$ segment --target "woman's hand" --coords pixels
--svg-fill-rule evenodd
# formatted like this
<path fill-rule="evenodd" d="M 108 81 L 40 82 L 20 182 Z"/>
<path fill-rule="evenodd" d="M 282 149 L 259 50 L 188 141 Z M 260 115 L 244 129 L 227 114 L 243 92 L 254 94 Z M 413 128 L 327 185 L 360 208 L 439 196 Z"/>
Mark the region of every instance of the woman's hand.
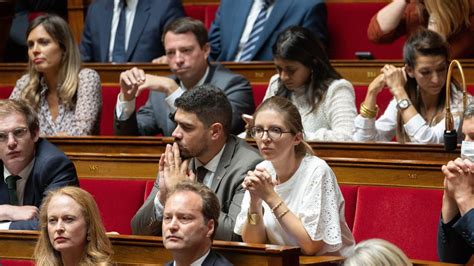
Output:
<path fill-rule="evenodd" d="M 372 94 L 375 96 L 377 96 L 382 90 L 386 85 L 385 82 L 385 78 L 383 73 L 381 74 L 380 74 L 369 84 L 368 89 L 368 93 Z"/>
<path fill-rule="evenodd" d="M 386 84 L 390 89 L 390 91 L 395 98 L 399 99 L 403 98 L 407 98 L 407 95 L 405 89 L 405 85 L 407 80 L 405 70 L 405 68 L 398 68 L 392 65 L 386 65 L 382 70 Z"/>
<path fill-rule="evenodd" d="M 264 201 L 268 204 L 270 202 L 276 197 L 279 197 L 274 190 L 274 187 L 277 183 L 273 181 L 271 176 L 265 168 L 261 167 L 257 167 L 254 171 L 249 171 L 243 182 L 243 187 L 249 191 L 252 199 L 259 199 Z"/>

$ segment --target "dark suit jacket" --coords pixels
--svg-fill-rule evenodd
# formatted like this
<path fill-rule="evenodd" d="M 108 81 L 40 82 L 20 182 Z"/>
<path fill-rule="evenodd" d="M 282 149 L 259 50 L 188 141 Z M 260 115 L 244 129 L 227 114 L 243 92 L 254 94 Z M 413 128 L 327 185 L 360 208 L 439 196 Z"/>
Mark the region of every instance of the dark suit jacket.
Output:
<path fill-rule="evenodd" d="M 233 233 L 235 220 L 240 211 L 244 190 L 241 185 L 248 171 L 255 169 L 255 167 L 262 159 L 256 150 L 247 144 L 245 141 L 234 136 L 229 136 L 226 145 L 219 163 L 212 183 L 211 188 L 216 194 L 220 201 L 221 207 L 221 211 L 218 223 L 219 223 L 216 233 L 215 239 L 224 240 L 240 240 L 239 236 Z M 134 216 L 131 223 L 133 234 L 150 235 L 162 235 L 161 220 L 156 219 L 154 203 L 154 199 L 159 189 L 158 177 L 151 193 L 143 205 Z"/>
<path fill-rule="evenodd" d="M 256 44 L 255 53 L 252 57 L 252 61 L 268 61 L 272 60 L 272 47 L 276 40 L 279 33 L 292 25 L 297 25 L 305 27 L 312 31 L 324 44 L 327 44 L 328 38 L 328 34 L 326 21 L 327 13 L 325 4 L 323 0 L 275 0 L 274 7 L 270 14 L 259 39 Z M 237 54 L 239 44 L 246 22 L 246 21 L 254 0 L 221 0 L 220 5 L 210 29 L 209 34 L 209 39 L 211 46 L 211 59 L 218 61 L 234 61 Z"/>
<path fill-rule="evenodd" d="M 45 139 L 40 138 L 36 145 L 35 162 L 25 187 L 24 194 L 23 205 L 31 205 L 40 207 L 42 200 L 46 195 L 49 190 L 70 185 L 78 186 L 79 184 L 75 167 L 65 154 Z M 38 229 L 38 219 L 33 220 L 19 221 L 13 221 L 10 226 L 10 229 L 23 230 L 34 230 Z M 3 163 L 0 163 L 1 167 L 0 176 L 0 204 L 9 204 L 9 199 L 8 188 L 4 181 L 3 167 Z"/>
<path fill-rule="evenodd" d="M 218 253 L 211 250 L 210 252 L 203 262 L 202 266 L 225 266 L 234 265 L 231 263 L 224 257 Z M 167 263 L 166 262 L 165 266 L 173 266 L 173 261 L 171 261 Z"/>
<path fill-rule="evenodd" d="M 185 15 L 180 0 L 139 0 L 137 6 L 128 46 L 127 51 L 127 62 L 150 62 L 155 58 L 164 54 L 164 49 L 161 40 L 163 29 L 167 23 Z M 113 0 L 94 0 L 89 7 L 86 18 L 84 32 L 83 32 L 80 45 L 81 57 L 84 62 L 108 62 L 108 56 L 111 33 L 111 28 L 113 13 Z"/>
<path fill-rule="evenodd" d="M 441 219 L 438 228 L 438 254 L 441 261 L 444 262 L 464 264 L 468 262 L 470 258 L 474 253 L 474 209 L 470 209 L 462 218 L 459 214 L 448 223 L 444 224 Z"/>
<path fill-rule="evenodd" d="M 170 136 L 177 125 L 169 118 L 168 104 L 165 102 L 166 94 L 154 91 L 150 91 L 149 97 L 145 105 L 140 108 L 137 114 L 134 113 L 130 118 L 124 121 L 118 121 L 116 114 L 114 126 L 116 135 L 146 135 L 153 136 L 161 133 L 166 136 Z M 237 134 L 244 131 L 244 123 L 241 117 L 241 113 L 252 114 L 254 110 L 253 96 L 251 87 L 249 83 L 243 76 L 233 73 L 219 64 L 210 65 L 208 75 L 204 83 L 211 84 L 223 90 L 232 105 L 233 114 L 232 123 L 232 133 Z M 176 77 L 172 76 L 176 81 L 179 85 L 179 81 Z"/>

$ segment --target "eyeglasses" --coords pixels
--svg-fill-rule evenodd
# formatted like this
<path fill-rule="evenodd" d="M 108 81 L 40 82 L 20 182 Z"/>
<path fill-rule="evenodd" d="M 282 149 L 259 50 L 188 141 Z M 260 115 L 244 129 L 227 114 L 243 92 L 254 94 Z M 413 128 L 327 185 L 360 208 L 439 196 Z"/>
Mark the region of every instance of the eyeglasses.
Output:
<path fill-rule="evenodd" d="M 28 131 L 28 128 L 24 127 L 20 127 L 22 128 L 17 128 L 11 131 L 7 132 L 0 132 L 0 142 L 4 142 L 8 141 L 9 135 L 11 133 L 12 133 L 14 138 L 16 139 L 20 139 L 24 137 Z"/>
<path fill-rule="evenodd" d="M 277 127 L 271 127 L 267 129 L 263 129 L 262 127 L 252 127 L 250 131 L 250 133 L 253 138 L 257 138 L 262 139 L 264 135 L 265 132 L 267 132 L 267 136 L 272 140 L 278 140 L 284 132 L 285 133 L 293 133 L 290 131 L 283 131 L 281 128 Z"/>

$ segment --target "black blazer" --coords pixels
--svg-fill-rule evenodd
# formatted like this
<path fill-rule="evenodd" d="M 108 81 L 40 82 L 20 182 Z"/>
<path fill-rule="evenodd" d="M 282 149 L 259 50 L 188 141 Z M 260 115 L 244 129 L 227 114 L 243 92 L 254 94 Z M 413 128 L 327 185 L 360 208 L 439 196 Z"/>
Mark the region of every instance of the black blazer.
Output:
<path fill-rule="evenodd" d="M 474 209 L 472 209 L 461 217 L 459 214 L 448 223 L 444 224 L 441 219 L 438 228 L 438 255 L 441 261 L 451 263 L 464 264 L 468 262 L 470 258 L 474 253 Z"/>
<path fill-rule="evenodd" d="M 211 250 L 210 252 L 204 261 L 202 265 L 203 266 L 223 266 L 234 265 L 231 263 L 224 257 L 218 253 Z M 173 261 L 171 261 L 167 263 L 166 262 L 165 266 L 173 266 Z"/>
<path fill-rule="evenodd" d="M 25 187 L 24 194 L 23 205 L 31 205 L 40 207 L 43 198 L 49 190 L 60 187 L 71 185 L 78 186 L 79 184 L 75 167 L 65 154 L 52 144 L 45 139 L 40 138 L 36 144 L 35 162 Z M 38 219 L 32 219 L 34 220 L 12 221 L 9 229 L 22 230 L 34 230 L 38 229 Z M 9 204 L 9 197 L 7 185 L 4 181 L 3 166 L 3 162 L 0 162 L 1 169 L 0 174 L 0 204 Z"/>

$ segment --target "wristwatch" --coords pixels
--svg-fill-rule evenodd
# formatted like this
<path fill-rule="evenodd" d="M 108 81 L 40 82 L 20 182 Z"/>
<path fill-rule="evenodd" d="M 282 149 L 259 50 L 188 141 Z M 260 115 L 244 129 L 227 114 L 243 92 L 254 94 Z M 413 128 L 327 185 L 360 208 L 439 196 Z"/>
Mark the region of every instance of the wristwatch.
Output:
<path fill-rule="evenodd" d="M 257 225 L 259 221 L 259 217 L 257 213 L 251 213 L 250 211 L 250 207 L 248 210 L 247 216 L 247 220 L 250 225 Z"/>
<path fill-rule="evenodd" d="M 400 110 L 404 110 L 408 108 L 411 104 L 410 100 L 405 98 L 406 99 L 402 99 L 397 102 L 397 108 Z"/>

